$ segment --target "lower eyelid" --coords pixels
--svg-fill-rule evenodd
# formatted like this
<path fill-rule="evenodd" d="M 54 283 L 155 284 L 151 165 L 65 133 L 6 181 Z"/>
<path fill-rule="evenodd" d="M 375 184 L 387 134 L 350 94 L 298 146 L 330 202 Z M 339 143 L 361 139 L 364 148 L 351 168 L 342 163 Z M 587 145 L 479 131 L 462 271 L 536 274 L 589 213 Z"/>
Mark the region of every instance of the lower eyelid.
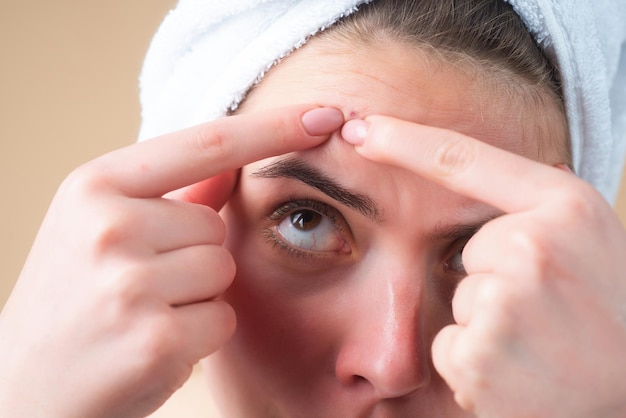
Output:
<path fill-rule="evenodd" d="M 282 238 L 280 236 L 273 228 L 266 228 L 263 232 L 267 243 L 273 247 L 273 248 L 285 253 L 291 257 L 300 260 L 306 260 L 317 261 L 323 258 L 328 258 L 329 253 L 309 251 L 303 250 L 291 245 Z"/>
<path fill-rule="evenodd" d="M 263 233 L 267 242 L 275 248 L 285 252 L 291 256 L 300 259 L 307 259 L 317 260 L 334 256 L 339 254 L 344 255 L 351 253 L 351 232 L 347 222 L 343 216 L 338 210 L 326 203 L 313 199 L 301 199 L 291 198 L 290 200 L 278 206 L 267 218 L 273 224 L 269 227 L 264 229 Z M 344 245 L 340 251 L 336 252 L 326 251 L 316 251 L 303 249 L 289 243 L 276 228 L 280 225 L 280 223 L 297 210 L 310 210 L 316 212 L 330 220 L 343 240 Z"/>

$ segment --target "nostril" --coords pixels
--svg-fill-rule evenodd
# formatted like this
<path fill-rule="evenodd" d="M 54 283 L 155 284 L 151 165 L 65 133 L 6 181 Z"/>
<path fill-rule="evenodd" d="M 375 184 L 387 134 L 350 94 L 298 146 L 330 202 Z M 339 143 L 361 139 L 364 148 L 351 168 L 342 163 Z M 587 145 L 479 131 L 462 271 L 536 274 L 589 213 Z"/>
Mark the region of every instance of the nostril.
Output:
<path fill-rule="evenodd" d="M 357 375 L 355 375 L 352 380 L 354 384 L 363 384 L 368 383 L 367 379 L 365 377 Z"/>
<path fill-rule="evenodd" d="M 348 375 L 350 376 L 346 376 L 342 379 L 339 379 L 342 385 L 343 385 L 347 387 L 355 387 L 365 385 L 369 385 L 369 381 L 365 377 L 358 375 Z"/>
<path fill-rule="evenodd" d="M 368 311 L 361 315 L 363 320 L 342 340 L 335 359 L 335 376 L 342 386 L 347 389 L 364 391 L 378 399 L 404 398 L 414 396 L 417 391 L 425 388 L 430 385 L 429 350 L 421 328 L 422 320 L 420 307 L 421 295 L 420 290 L 414 288 L 412 282 L 400 279 L 412 277 L 408 274 L 393 275 L 398 279 L 386 281 L 382 290 L 372 297 L 375 303 L 367 306 Z"/>
<path fill-rule="evenodd" d="M 354 345 L 350 347 L 352 350 L 345 348 L 337 359 L 335 375 L 340 384 L 347 389 L 373 391 L 374 396 L 381 399 L 413 397 L 417 391 L 426 387 L 430 384 L 431 376 L 425 354 L 419 355 L 414 352 L 419 349 L 409 347 L 403 352 L 391 352 L 382 349 L 372 350 L 370 345 L 368 350 L 356 350 L 363 347 Z"/>

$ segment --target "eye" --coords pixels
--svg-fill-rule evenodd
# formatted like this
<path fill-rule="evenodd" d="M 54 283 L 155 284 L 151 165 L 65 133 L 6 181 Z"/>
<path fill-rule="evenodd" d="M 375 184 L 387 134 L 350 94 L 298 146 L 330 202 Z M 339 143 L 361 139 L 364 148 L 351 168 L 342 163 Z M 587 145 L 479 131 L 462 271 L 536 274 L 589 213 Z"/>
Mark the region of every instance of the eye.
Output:
<path fill-rule="evenodd" d="M 272 229 L 273 241 L 288 250 L 303 253 L 350 253 L 350 248 L 344 237 L 346 226 L 342 216 L 333 208 L 321 202 L 306 200 L 301 201 L 292 201 L 285 204 L 275 211 L 270 218 L 279 222 Z"/>
<path fill-rule="evenodd" d="M 448 258 L 445 263 L 445 268 L 450 271 L 464 275 L 467 275 L 463 262 L 462 257 L 462 249 L 455 253 L 452 257 Z"/>
<path fill-rule="evenodd" d="M 457 240 L 452 246 L 449 252 L 450 256 L 445 260 L 444 265 L 444 269 L 456 275 L 460 275 L 465 276 L 467 275 L 463 262 L 462 255 L 463 251 L 471 236 Z"/>
<path fill-rule="evenodd" d="M 341 252 L 345 245 L 345 241 L 329 217 L 309 209 L 301 209 L 293 212 L 282 220 L 276 228 L 276 230 L 284 240 L 293 246 L 307 251 L 324 252 Z"/>

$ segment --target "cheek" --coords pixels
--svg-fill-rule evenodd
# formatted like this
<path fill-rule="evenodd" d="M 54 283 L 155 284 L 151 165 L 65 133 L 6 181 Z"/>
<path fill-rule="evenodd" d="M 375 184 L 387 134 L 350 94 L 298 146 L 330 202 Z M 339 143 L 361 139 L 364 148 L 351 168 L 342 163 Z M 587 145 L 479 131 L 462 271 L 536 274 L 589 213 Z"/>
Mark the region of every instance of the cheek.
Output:
<path fill-rule="evenodd" d="M 258 225 L 246 217 L 235 196 L 221 213 L 226 224 L 228 233 L 225 245 L 232 253 L 237 265 L 237 276 L 223 298 L 234 307 L 237 317 L 237 330 L 226 347 L 234 361 L 251 373 L 255 370 L 261 381 L 292 388 L 295 384 L 310 385 L 310 380 L 301 377 L 334 373 L 334 361 L 333 354 L 338 338 L 343 332 L 342 324 L 328 309 L 321 309 L 333 297 L 332 292 L 316 293 L 295 290 L 304 288 L 293 285 L 308 278 L 296 277 L 276 262 L 273 248 L 266 240 Z"/>
<path fill-rule="evenodd" d="M 230 370 L 245 370 L 244 379 L 276 393 L 324 394 L 334 379 L 337 356 L 354 331 L 355 324 L 362 323 L 364 314 L 373 312 L 371 307 L 381 304 L 371 297 L 381 294 L 377 289 L 387 282 L 386 272 L 403 260 L 414 260 L 414 253 L 404 258 L 391 257 L 377 245 L 363 245 L 374 238 L 358 234 L 355 240 L 362 244 L 360 248 L 378 269 L 363 268 L 357 260 L 354 264 L 329 266 L 312 269 L 281 254 L 267 240 L 263 232 L 263 216 L 252 209 L 260 202 L 249 189 L 245 193 L 237 190 L 221 213 L 227 228 L 226 248 L 232 253 L 237 265 L 237 276 L 223 298 L 234 307 L 237 317 L 237 330 L 225 348 Z M 451 322 L 450 301 L 455 283 L 434 276 L 433 270 L 438 261 L 433 259 L 426 265 L 413 265 L 412 272 L 421 271 L 424 275 L 406 274 L 407 279 L 423 281 L 422 301 L 411 304 L 419 311 L 416 318 L 423 326 L 423 342 L 429 347 L 434 335 L 446 324 Z M 394 241 L 395 248 L 406 252 L 410 246 Z M 381 318 L 372 318 L 372 325 L 380 324 Z"/>

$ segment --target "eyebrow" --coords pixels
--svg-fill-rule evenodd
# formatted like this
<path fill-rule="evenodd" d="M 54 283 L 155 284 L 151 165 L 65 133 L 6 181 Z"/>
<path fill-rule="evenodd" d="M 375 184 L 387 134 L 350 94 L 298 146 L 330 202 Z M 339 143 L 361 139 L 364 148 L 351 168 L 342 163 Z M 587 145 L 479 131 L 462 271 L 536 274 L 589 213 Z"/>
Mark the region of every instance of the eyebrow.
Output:
<path fill-rule="evenodd" d="M 317 168 L 299 159 L 289 158 L 285 158 L 261 168 L 250 175 L 254 177 L 265 178 L 284 178 L 297 180 L 306 184 L 320 191 L 335 200 L 347 206 L 356 210 L 373 221 L 379 223 L 382 221 L 381 211 L 375 201 L 369 196 L 349 190 L 327 175 Z"/>
<path fill-rule="evenodd" d="M 477 220 L 470 223 L 464 224 L 440 225 L 435 228 L 434 229 L 431 235 L 431 240 L 436 240 L 440 239 L 447 240 L 454 240 L 471 237 L 475 234 L 487 223 L 503 215 L 505 213 L 498 212 Z"/>

